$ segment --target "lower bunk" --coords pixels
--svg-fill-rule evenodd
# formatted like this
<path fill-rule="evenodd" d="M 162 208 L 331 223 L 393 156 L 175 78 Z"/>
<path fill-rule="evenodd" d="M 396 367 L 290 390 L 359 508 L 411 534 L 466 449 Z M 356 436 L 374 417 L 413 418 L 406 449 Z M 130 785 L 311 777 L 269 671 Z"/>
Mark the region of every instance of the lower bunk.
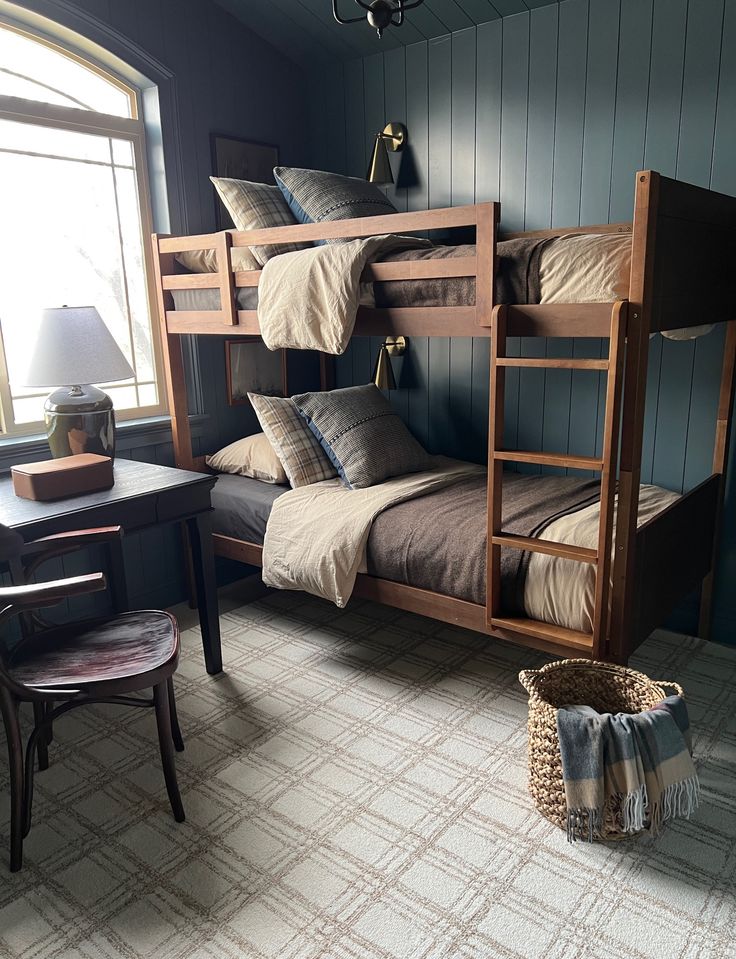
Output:
<path fill-rule="evenodd" d="M 550 540 L 549 553 L 504 547 L 501 555 L 503 615 L 490 627 L 486 613 L 486 510 L 487 474 L 476 470 L 456 484 L 387 507 L 373 520 L 353 594 L 557 654 L 589 656 L 593 654 L 591 637 L 595 603 L 595 565 L 579 562 L 578 548 L 595 550 L 598 533 L 600 482 L 594 480 L 552 475 L 504 474 L 504 530 L 512 536 Z M 708 481 L 684 497 L 651 484 L 640 486 L 639 513 L 636 612 L 637 636 L 632 649 L 706 573 L 710 562 L 708 530 L 693 523 L 685 543 L 681 524 L 688 514 L 708 516 L 717 485 Z M 263 564 L 263 543 L 273 505 L 289 488 L 237 475 L 220 475 L 212 493 L 214 545 L 217 554 L 258 566 Z M 576 559 L 565 557 L 565 544 L 576 549 Z M 611 651 L 606 658 L 627 658 Z M 679 530 L 673 543 L 669 530 Z"/>

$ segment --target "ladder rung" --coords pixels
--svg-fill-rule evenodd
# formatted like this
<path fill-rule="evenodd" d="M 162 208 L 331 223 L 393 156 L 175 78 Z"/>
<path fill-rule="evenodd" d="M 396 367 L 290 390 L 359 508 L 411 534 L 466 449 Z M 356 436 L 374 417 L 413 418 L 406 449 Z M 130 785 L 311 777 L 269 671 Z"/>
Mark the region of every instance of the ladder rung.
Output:
<path fill-rule="evenodd" d="M 492 543 L 495 545 L 543 553 L 549 555 L 595 565 L 597 561 L 597 554 L 596 550 L 561 543 L 541 538 L 528 537 L 506 533 L 502 533 L 492 537 Z"/>
<path fill-rule="evenodd" d="M 540 465 L 546 465 L 567 468 L 598 471 L 602 470 L 604 464 L 602 459 L 594 457 L 577 456 L 568 454 L 505 450 L 495 450 L 491 455 L 496 459 L 504 461 L 530 463 Z"/>
<path fill-rule="evenodd" d="M 609 360 L 599 359 L 567 358 L 532 358 L 510 357 L 498 357 L 495 361 L 497 366 L 520 368 L 538 368 L 605 371 L 609 368 Z"/>
<path fill-rule="evenodd" d="M 564 646 L 588 652 L 592 651 L 593 641 L 593 635 L 588 633 L 521 617 L 493 617 L 490 624 L 492 628 L 505 629 L 514 631 L 540 639 L 551 641 Z"/>

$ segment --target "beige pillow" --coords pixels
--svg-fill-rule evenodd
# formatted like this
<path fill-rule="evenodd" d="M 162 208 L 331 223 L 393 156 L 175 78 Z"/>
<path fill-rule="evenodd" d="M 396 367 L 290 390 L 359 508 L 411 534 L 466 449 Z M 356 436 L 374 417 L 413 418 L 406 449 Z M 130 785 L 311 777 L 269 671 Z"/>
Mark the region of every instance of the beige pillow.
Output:
<path fill-rule="evenodd" d="M 288 480 L 280 460 L 265 433 L 259 433 L 236 441 L 210 456 L 206 457 L 206 464 L 218 472 L 247 476 L 272 484 L 287 484 Z"/>
<path fill-rule="evenodd" d="M 199 273 L 210 273 L 218 271 L 216 251 L 212 250 L 187 251 L 175 254 L 175 259 L 190 272 Z M 233 271 L 254 271 L 260 269 L 260 265 L 248 247 L 237 247 L 231 249 L 231 263 Z"/>
<path fill-rule="evenodd" d="M 296 224 L 296 220 L 290 210 L 279 188 L 271 185 L 230 178 L 210 177 L 222 201 L 230 214 L 237 230 L 243 231 Z M 250 248 L 257 262 L 262 266 L 274 255 L 306 248 L 312 244 L 284 243 L 275 245 L 259 246 Z"/>
<path fill-rule="evenodd" d="M 612 302 L 616 300 L 628 299 L 631 264 L 631 252 L 632 238 L 630 234 L 569 234 L 554 239 L 544 246 L 540 255 L 540 303 L 553 303 Z"/>

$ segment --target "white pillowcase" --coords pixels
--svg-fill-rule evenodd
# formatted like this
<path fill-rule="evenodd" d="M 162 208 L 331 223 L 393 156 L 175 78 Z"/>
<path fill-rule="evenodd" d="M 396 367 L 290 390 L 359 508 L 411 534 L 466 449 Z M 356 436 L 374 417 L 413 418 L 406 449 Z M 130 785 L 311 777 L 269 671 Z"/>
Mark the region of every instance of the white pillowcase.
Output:
<path fill-rule="evenodd" d="M 280 460 L 267 437 L 264 433 L 258 433 L 236 441 L 206 458 L 207 465 L 218 472 L 252 477 L 266 483 L 288 485 L 288 479 Z"/>
<path fill-rule="evenodd" d="M 568 234 L 553 239 L 545 245 L 540 254 L 540 300 L 541 304 L 554 303 L 611 302 L 628 298 L 631 266 L 632 234 Z"/>

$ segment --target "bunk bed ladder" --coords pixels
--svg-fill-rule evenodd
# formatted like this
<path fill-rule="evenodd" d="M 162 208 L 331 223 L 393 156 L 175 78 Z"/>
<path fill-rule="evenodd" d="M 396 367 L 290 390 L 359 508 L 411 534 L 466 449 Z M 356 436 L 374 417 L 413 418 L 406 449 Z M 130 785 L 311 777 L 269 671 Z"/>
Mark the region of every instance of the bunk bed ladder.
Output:
<path fill-rule="evenodd" d="M 610 615 L 609 606 L 614 506 L 615 497 L 624 346 L 626 330 L 626 301 L 618 301 L 612 306 L 608 359 L 550 358 L 510 357 L 506 355 L 508 308 L 502 305 L 494 307 L 491 335 L 489 426 L 488 522 L 486 623 L 490 629 L 511 630 L 594 657 L 605 657 Z M 505 372 L 509 367 L 522 368 L 572 369 L 606 372 L 606 393 L 603 443 L 600 456 L 584 456 L 556 453 L 507 450 L 503 445 Z M 502 522 L 502 490 L 503 468 L 505 462 L 521 462 L 599 472 L 601 477 L 600 523 L 596 550 L 539 538 L 530 538 L 504 532 Z M 501 609 L 501 548 L 510 548 L 542 553 L 596 566 L 593 631 L 589 633 L 560 627 L 526 618 L 503 616 Z"/>

